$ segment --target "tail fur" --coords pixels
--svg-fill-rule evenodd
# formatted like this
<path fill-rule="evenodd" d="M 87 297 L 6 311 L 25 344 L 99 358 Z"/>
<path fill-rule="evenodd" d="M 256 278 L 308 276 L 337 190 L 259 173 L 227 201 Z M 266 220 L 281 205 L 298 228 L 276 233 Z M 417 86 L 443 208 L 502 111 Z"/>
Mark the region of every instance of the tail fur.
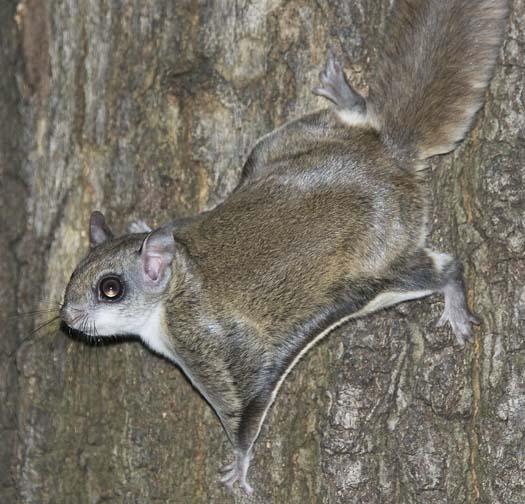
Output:
<path fill-rule="evenodd" d="M 507 12 L 507 0 L 397 0 L 394 4 L 376 80 L 371 86 L 367 104 L 369 116 L 380 131 L 386 143 L 397 149 L 408 150 L 421 159 L 451 151 L 469 130 L 473 117 L 482 103 L 483 95 L 491 75 L 501 41 Z"/>

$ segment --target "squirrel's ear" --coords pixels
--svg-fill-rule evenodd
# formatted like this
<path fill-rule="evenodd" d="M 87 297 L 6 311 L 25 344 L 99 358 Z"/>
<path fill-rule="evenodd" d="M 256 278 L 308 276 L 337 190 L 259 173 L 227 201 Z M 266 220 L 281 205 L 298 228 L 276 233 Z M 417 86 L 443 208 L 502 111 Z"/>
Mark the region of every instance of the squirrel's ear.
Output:
<path fill-rule="evenodd" d="M 113 239 L 113 234 L 106 223 L 105 219 L 102 213 L 98 211 L 94 211 L 91 215 L 90 220 L 90 224 L 89 228 L 90 244 L 91 248 L 95 247 L 109 239 Z"/>
<path fill-rule="evenodd" d="M 176 245 L 171 228 L 161 228 L 150 233 L 145 239 L 142 245 L 141 252 L 142 263 L 144 275 L 147 280 L 156 284 L 162 283 L 165 280 L 167 271 L 172 262 L 176 252 Z"/>

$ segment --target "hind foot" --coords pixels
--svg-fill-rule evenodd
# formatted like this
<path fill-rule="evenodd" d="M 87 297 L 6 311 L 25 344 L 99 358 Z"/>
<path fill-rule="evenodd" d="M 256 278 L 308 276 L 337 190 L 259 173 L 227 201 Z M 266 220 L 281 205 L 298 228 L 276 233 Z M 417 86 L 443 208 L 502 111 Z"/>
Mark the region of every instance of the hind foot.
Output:
<path fill-rule="evenodd" d="M 445 307 L 442 315 L 437 323 L 438 328 L 444 326 L 448 321 L 459 345 L 463 347 L 466 341 L 470 342 L 472 339 L 472 324 L 479 325 L 480 319 L 470 311 L 467 305 L 465 295 L 461 287 L 455 284 L 446 285 L 443 291 L 445 298 Z"/>

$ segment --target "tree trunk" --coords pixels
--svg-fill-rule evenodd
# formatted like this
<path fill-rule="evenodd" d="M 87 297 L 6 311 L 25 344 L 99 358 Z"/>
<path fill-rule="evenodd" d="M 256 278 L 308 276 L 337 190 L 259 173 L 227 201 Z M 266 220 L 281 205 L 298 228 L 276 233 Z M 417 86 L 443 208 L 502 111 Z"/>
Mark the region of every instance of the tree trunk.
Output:
<path fill-rule="evenodd" d="M 230 447 L 216 416 L 176 368 L 134 343 L 91 348 L 68 338 L 55 323 L 33 331 L 55 313 L 40 313 L 12 318 L 11 313 L 56 308 L 73 268 L 87 250 L 87 225 L 90 212 L 99 208 L 120 232 L 132 218 L 142 218 L 154 225 L 215 206 L 234 188 L 244 159 L 258 137 L 292 118 L 327 105 L 311 94 L 330 45 L 342 59 L 355 85 L 364 90 L 380 54 L 378 50 L 391 0 L 221 0 L 129 0 L 5 0 L 0 3 L 0 172 L 1 176 L 0 311 L 3 332 L 0 339 L 0 503 L 184 503 L 189 502 L 452 503 L 523 504 L 525 500 L 525 247 L 524 36 L 525 2 L 514 0 L 499 64 L 473 131 L 454 153 L 433 161 L 431 174 L 434 202 L 432 246 L 455 254 L 464 262 L 470 304 L 483 320 L 471 345 L 459 349 L 449 328 L 434 328 L 443 306 L 440 296 L 402 306 L 344 325 L 306 355 L 289 376 L 269 414 L 258 441 L 250 475 L 256 494 L 248 499 L 237 488 L 231 497 L 218 483 L 218 468 L 231 457 Z"/>

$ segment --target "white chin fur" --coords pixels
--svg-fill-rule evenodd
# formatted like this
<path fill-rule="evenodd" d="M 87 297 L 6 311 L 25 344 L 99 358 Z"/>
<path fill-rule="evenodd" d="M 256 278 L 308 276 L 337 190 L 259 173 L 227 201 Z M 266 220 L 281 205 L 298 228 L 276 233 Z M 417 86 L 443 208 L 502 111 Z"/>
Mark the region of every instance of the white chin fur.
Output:
<path fill-rule="evenodd" d="M 167 357 L 173 361 L 177 360 L 172 350 L 167 337 L 163 321 L 163 308 L 160 304 L 149 310 L 132 316 L 128 316 L 123 319 L 115 316 L 108 311 L 99 314 L 95 321 L 98 332 L 99 323 L 101 327 L 100 335 L 132 334 L 140 337 L 144 344 L 152 350 Z"/>
<path fill-rule="evenodd" d="M 120 310 L 116 310 L 108 308 L 95 311 L 92 318 L 98 336 L 129 335 L 135 335 L 140 336 L 154 320 L 151 320 L 159 317 L 157 308 L 147 311 L 138 313 L 122 315 Z M 93 332 L 93 326 L 86 328 Z"/>
<path fill-rule="evenodd" d="M 86 322 L 84 318 L 77 324 L 70 324 L 71 328 L 81 331 L 89 336 L 104 337 L 108 337 L 122 335 L 134 335 L 140 337 L 144 344 L 152 350 L 165 356 L 174 361 L 177 360 L 172 350 L 167 336 L 164 322 L 163 309 L 161 303 L 146 311 L 136 314 L 122 316 L 119 310 L 115 307 L 105 307 L 96 311 Z"/>

